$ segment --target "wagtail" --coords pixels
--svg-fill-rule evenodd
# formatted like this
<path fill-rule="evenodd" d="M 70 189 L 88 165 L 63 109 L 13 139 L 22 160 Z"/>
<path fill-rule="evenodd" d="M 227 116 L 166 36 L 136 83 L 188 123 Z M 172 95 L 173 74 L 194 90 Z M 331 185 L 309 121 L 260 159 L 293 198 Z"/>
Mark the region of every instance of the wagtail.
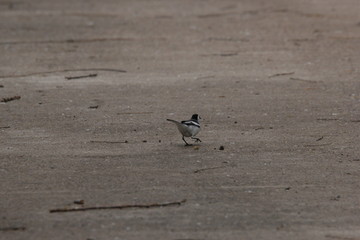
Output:
<path fill-rule="evenodd" d="M 175 120 L 169 119 L 166 120 L 171 121 L 171 122 L 175 123 L 179 131 L 182 135 L 182 140 L 185 142 L 186 146 L 191 145 L 189 144 L 188 144 L 184 138 L 185 137 L 190 137 L 190 138 L 195 140 L 195 142 L 200 142 L 202 141 L 198 138 L 193 137 L 198 134 L 200 130 L 200 126 L 199 121 L 200 118 L 198 114 L 193 114 L 190 120 L 186 120 L 179 122 Z"/>

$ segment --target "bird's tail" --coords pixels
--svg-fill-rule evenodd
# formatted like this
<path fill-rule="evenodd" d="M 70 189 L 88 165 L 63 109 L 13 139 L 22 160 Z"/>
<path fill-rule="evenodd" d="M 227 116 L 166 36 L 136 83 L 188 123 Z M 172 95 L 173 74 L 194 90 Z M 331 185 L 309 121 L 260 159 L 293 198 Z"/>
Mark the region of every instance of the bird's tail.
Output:
<path fill-rule="evenodd" d="M 175 120 L 169 119 L 165 119 L 168 121 L 176 123 L 174 124 L 178 124 L 181 123 Z"/>

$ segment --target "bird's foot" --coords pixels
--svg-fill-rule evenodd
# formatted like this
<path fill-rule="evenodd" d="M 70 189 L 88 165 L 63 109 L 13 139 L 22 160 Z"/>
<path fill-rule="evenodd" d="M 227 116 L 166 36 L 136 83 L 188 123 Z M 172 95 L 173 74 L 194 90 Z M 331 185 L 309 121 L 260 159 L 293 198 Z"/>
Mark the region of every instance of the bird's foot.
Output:
<path fill-rule="evenodd" d="M 185 139 L 184 140 L 184 136 L 183 135 L 182 139 L 185 143 L 185 146 L 191 146 L 191 144 L 187 143 Z"/>

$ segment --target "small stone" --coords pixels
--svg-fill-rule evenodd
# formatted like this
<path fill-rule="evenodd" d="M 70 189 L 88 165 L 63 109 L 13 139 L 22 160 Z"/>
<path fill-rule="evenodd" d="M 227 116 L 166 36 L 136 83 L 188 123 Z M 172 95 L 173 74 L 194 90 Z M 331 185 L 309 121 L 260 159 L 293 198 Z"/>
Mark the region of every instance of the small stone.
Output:
<path fill-rule="evenodd" d="M 224 150 L 224 146 L 220 146 L 219 149 L 220 150 Z"/>

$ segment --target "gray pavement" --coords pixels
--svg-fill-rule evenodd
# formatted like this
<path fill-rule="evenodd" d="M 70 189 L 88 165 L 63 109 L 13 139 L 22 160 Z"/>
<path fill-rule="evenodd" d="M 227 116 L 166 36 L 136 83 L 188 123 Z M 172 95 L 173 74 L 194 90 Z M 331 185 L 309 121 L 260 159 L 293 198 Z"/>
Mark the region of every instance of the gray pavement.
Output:
<path fill-rule="evenodd" d="M 0 192 L 0 239 L 164 239 L 181 240 L 230 239 L 306 239 L 353 240 L 360 239 L 360 207 L 359 93 L 360 5 L 357 0 L 301 0 L 267 0 L 217 1 L 213 0 L 93 1 L 0 1 Z M 175 126 L 165 119 L 188 119 L 195 112 L 202 117 L 202 130 L 198 136 L 203 142 L 186 148 Z"/>

